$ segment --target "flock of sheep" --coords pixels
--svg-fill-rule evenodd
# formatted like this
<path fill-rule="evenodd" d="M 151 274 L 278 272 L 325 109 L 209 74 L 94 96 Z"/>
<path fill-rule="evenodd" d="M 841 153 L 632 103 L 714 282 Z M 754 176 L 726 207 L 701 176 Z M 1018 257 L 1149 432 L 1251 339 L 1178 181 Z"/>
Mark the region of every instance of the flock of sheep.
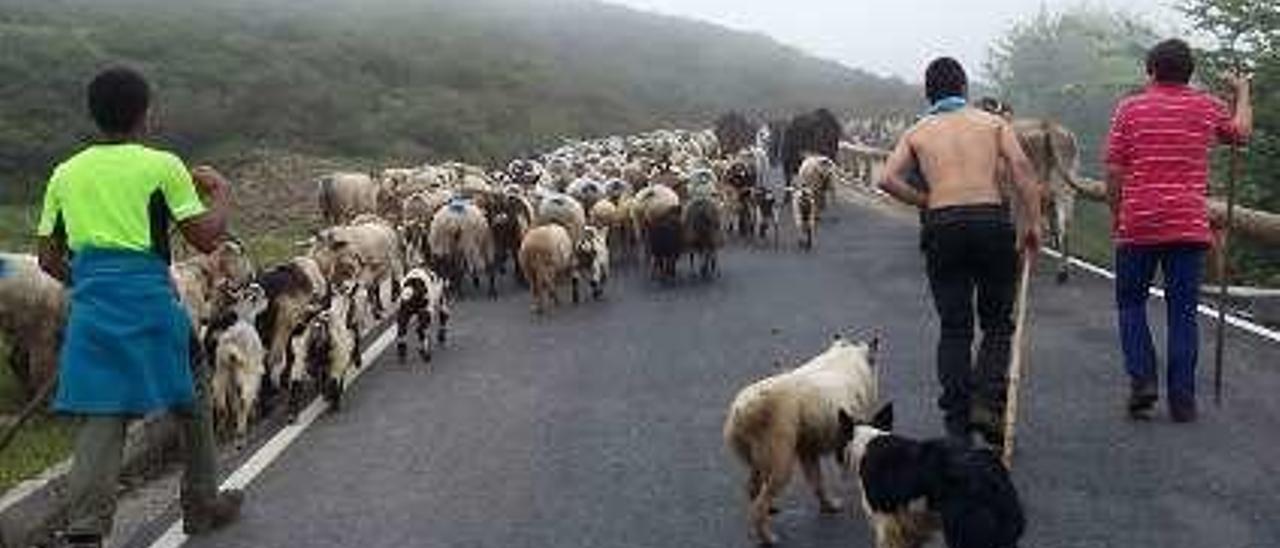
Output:
<path fill-rule="evenodd" d="M 787 164 L 787 147 L 816 150 L 805 143 L 830 141 L 828 116 L 820 111 L 780 129 L 760 129 L 754 142 L 722 146 L 731 117 L 716 131 L 664 131 L 570 143 L 536 158 L 520 159 L 497 171 L 460 163 L 325 174 L 315 181 L 323 227 L 304 243 L 305 252 L 280 264 L 257 270 L 239 241 L 225 240 L 214 253 L 191 257 L 170 267 L 175 290 L 192 319 L 211 371 L 211 399 L 221 432 L 243 441 L 251 420 L 284 404 L 291 418 L 317 393 L 337 409 L 352 371 L 360 366 L 360 340 L 385 318 L 394 315 L 398 357 L 405 361 L 412 341 L 421 360 L 430 361 L 435 346 L 446 341 L 453 303 L 471 288 L 496 298 L 503 276 L 530 291 L 534 313 L 548 312 L 568 284 L 573 302 L 601 298 L 613 268 L 643 264 L 653 280 L 672 282 L 684 256 L 699 279 L 713 279 L 719 272 L 718 251 L 728 239 L 779 246 L 782 212 L 788 213 L 799 248 L 812 249 L 819 220 L 842 172 L 828 155 L 804 154 L 780 181 L 770 177 L 772 165 Z M 874 344 L 839 339 L 805 365 L 746 386 L 732 402 L 724 428 L 725 443 L 748 468 L 749 519 L 752 536 L 766 545 L 778 541 L 770 525 L 774 502 L 798 463 L 825 512 L 840 508 L 824 487 L 819 459 L 831 455 L 858 475 L 865 508 L 879 548 L 918 547 L 941 530 L 949 546 L 1014 546 L 1025 523 L 1005 469 L 990 458 L 930 441 L 921 442 L 891 435 L 892 407 L 881 407 Z M 26 387 L 42 386 L 54 374 L 67 301 L 64 288 L 41 271 L 32 255 L 0 254 L 0 330 L 11 343 L 11 366 Z M 1063 127 L 1039 123 L 1019 131 L 1042 179 L 1051 182 L 1044 207 L 1058 211 L 1056 232 L 1064 241 L 1076 155 L 1074 139 Z"/>
<path fill-rule="evenodd" d="M 680 259 L 686 255 L 701 279 L 713 279 L 719 271 L 717 253 L 728 237 L 778 245 L 780 213 L 789 208 L 800 247 L 812 247 L 818 218 L 839 175 L 832 159 L 816 156 L 805 160 L 791 186 L 769 184 L 767 157 L 760 146 L 722 153 L 714 132 L 675 130 L 571 143 L 536 158 L 516 160 L 496 171 L 455 162 L 366 173 L 329 173 L 316 180 L 322 228 L 304 243 L 305 251 L 282 263 L 258 270 L 239 241 L 227 240 L 213 253 L 191 257 L 170 267 L 176 293 L 196 326 L 201 352 L 211 366 L 211 397 L 220 431 L 242 441 L 252 419 L 284 404 L 292 417 L 317 393 L 338 408 L 351 372 L 360 365 L 360 340 L 385 318 L 395 314 L 398 356 L 405 360 L 412 341 L 420 358 L 430 360 L 434 346 L 445 341 L 453 301 L 474 287 L 496 297 L 500 278 L 510 274 L 516 285 L 529 288 L 535 314 L 559 303 L 563 285 L 568 285 L 575 303 L 588 291 L 592 299 L 601 298 L 613 267 L 646 263 L 653 278 L 665 282 L 675 280 Z M 53 375 L 66 302 L 64 287 L 40 271 L 33 256 L 0 254 L 0 328 L 12 343 L 12 365 L 26 387 L 39 387 Z"/>

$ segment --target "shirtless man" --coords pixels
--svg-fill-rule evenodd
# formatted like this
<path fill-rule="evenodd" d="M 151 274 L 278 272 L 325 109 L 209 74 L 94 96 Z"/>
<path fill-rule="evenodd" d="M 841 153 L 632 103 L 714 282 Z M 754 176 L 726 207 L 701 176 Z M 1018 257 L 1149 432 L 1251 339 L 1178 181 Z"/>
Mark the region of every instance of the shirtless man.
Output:
<path fill-rule="evenodd" d="M 1023 234 L 1017 235 L 998 182 L 998 172 L 1007 166 L 1021 195 L 1020 204 L 1039 204 L 1038 185 L 1033 178 L 1033 167 L 1021 149 L 1009 124 L 1001 117 L 966 106 L 967 78 L 961 65 L 952 58 L 938 58 L 926 70 L 926 95 L 931 104 L 930 113 L 904 134 L 887 161 L 886 174 L 879 187 L 897 199 L 924 210 L 924 242 L 930 286 L 942 327 L 937 352 L 938 375 L 943 390 L 939 402 L 948 436 L 967 445 L 971 431 L 977 431 L 992 445 L 1003 444 L 1001 431 L 1009 362 L 1019 252 L 1034 254 L 1040 245 L 1040 211 L 1034 207 L 1021 209 Z M 977 314 L 983 334 L 975 363 L 972 350 L 975 297 Z M 928 182 L 926 191 L 908 184 L 909 173 L 918 168 Z"/>

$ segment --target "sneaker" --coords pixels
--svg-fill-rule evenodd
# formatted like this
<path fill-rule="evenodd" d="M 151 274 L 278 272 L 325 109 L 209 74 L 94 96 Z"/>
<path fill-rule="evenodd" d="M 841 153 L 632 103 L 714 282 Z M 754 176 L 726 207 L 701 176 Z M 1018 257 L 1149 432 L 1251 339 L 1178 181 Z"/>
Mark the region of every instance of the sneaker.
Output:
<path fill-rule="evenodd" d="M 211 501 L 184 505 L 183 512 L 183 531 L 188 535 L 200 535 L 223 527 L 235 521 L 239 516 L 244 497 L 243 492 L 239 490 L 226 490 L 221 492 Z"/>
<path fill-rule="evenodd" d="M 1188 423 L 1195 422 L 1198 417 L 1197 409 L 1195 403 L 1175 403 L 1171 400 L 1170 405 L 1170 414 L 1174 423 Z"/>
<path fill-rule="evenodd" d="M 1155 406 L 1158 400 L 1158 394 L 1153 383 L 1139 382 L 1135 382 L 1132 387 L 1127 406 L 1129 417 L 1134 420 L 1150 420 L 1154 417 Z"/>

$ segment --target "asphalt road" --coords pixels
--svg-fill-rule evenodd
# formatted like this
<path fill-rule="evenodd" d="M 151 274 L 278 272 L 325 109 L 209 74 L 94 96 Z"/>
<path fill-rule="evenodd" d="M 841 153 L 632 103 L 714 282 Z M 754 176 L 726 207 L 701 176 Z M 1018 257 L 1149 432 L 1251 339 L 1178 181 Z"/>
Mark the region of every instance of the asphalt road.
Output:
<path fill-rule="evenodd" d="M 821 227 L 815 253 L 733 246 L 721 260 L 723 276 L 713 282 L 661 287 L 636 274 L 624 275 L 608 288 L 606 301 L 559 309 L 540 319 L 529 314 L 527 296 L 509 290 L 499 301 L 471 300 L 457 305 L 454 337 L 432 364 L 399 364 L 390 353 L 358 382 L 342 411 L 322 418 L 251 486 L 243 520 L 227 530 L 188 543 L 198 547 L 682 547 L 747 547 L 743 471 L 722 446 L 720 431 L 727 404 L 740 387 L 772 371 L 776 360 L 794 362 L 819 352 L 837 329 L 882 330 L 886 337 L 886 394 L 896 401 L 900 430 L 916 437 L 940 434 L 931 350 L 937 333 L 912 222 L 861 206 L 841 205 Z M 1280 347 L 1233 330 L 1225 407 L 1209 402 L 1211 322 L 1202 321 L 1202 419 L 1194 425 L 1127 422 L 1121 410 L 1126 386 L 1116 340 L 1109 281 L 1081 272 L 1066 286 L 1054 286 L 1047 264 L 1032 289 L 1032 352 L 1026 379 L 1015 478 L 1030 520 L 1025 547 L 1280 547 Z M 821 515 L 797 476 L 775 525 L 786 547 L 871 546 L 870 536 L 861 514 Z"/>

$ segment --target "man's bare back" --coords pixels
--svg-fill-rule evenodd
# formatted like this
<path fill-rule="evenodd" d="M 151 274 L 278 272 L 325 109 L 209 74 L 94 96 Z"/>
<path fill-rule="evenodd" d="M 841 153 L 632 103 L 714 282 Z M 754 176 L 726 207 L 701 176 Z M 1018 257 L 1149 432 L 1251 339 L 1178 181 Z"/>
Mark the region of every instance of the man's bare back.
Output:
<path fill-rule="evenodd" d="M 997 167 L 1002 161 L 998 146 L 1002 120 L 979 110 L 966 108 L 949 114 L 929 116 L 912 128 L 904 138 L 929 184 L 928 205 L 930 209 L 959 205 L 986 204 L 998 204 L 1002 202 L 997 180 Z"/>
<path fill-rule="evenodd" d="M 1030 162 L 1022 150 L 1010 125 L 1002 118 L 974 108 L 964 108 L 950 113 L 930 115 L 916 124 L 902 137 L 887 161 L 882 189 L 904 202 L 921 208 L 936 209 L 947 207 L 1004 203 L 1000 181 L 1006 166 L 1022 195 L 1022 204 L 1038 204 L 1038 190 Z M 1029 237 L 1033 246 L 1038 245 L 1039 208 L 1026 208 L 1020 212 L 1024 222 L 1020 224 L 1035 233 L 1022 235 L 1025 239 Z M 920 192 L 906 183 L 906 174 L 918 166 L 929 186 L 926 192 Z"/>

